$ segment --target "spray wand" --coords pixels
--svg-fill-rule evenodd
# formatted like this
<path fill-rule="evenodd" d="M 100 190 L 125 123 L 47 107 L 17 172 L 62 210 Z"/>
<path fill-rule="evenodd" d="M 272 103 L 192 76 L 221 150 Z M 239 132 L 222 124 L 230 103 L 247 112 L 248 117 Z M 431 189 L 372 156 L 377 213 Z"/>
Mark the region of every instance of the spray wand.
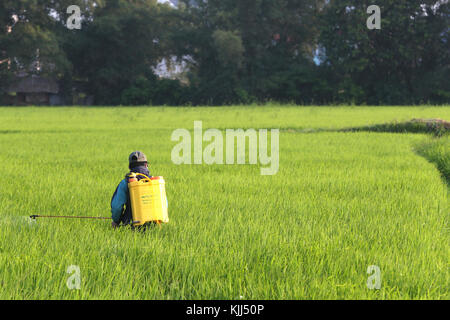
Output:
<path fill-rule="evenodd" d="M 95 217 L 77 216 L 61 216 L 43 215 L 31 215 L 30 218 L 35 220 L 37 218 L 53 218 L 72 219 L 78 219 L 105 220 L 112 220 L 112 218 L 108 217 Z M 140 223 L 139 221 L 134 221 L 130 224 L 135 224 Z"/>
<path fill-rule="evenodd" d="M 76 216 L 61 216 L 43 215 L 31 215 L 30 217 L 31 219 L 42 218 L 55 218 L 74 219 L 89 219 L 106 220 L 110 220 L 113 218 L 105 217 L 94 217 Z"/>

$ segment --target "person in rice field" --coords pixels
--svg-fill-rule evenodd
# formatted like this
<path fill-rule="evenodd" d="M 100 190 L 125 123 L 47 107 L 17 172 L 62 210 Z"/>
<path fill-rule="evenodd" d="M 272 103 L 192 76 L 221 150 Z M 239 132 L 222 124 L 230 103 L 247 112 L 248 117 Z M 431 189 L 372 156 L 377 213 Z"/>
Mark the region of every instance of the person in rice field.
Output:
<path fill-rule="evenodd" d="M 122 225 L 130 225 L 132 221 L 132 214 L 129 191 L 128 188 L 128 182 L 130 173 L 140 173 L 145 175 L 150 178 L 151 178 L 146 155 L 143 152 L 135 151 L 130 154 L 128 159 L 130 172 L 126 174 L 125 178 L 119 183 L 112 197 L 111 202 L 112 227 L 116 228 Z M 138 175 L 136 179 L 140 180 L 145 177 Z"/>

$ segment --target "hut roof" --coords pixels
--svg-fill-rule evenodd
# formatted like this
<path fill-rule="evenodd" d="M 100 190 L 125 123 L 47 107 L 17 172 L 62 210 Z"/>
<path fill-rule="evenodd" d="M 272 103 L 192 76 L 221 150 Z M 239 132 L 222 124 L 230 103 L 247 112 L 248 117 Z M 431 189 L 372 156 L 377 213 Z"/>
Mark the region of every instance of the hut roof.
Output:
<path fill-rule="evenodd" d="M 56 81 L 35 75 L 31 75 L 33 76 L 29 76 L 17 79 L 17 81 L 8 88 L 8 92 L 31 93 L 51 93 L 55 94 L 59 92 L 59 86 Z"/>

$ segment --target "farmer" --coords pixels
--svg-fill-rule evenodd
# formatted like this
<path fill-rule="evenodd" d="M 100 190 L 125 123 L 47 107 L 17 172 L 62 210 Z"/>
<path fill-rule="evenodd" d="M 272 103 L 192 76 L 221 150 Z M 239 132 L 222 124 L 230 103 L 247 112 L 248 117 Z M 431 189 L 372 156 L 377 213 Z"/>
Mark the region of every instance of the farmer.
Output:
<path fill-rule="evenodd" d="M 132 220 L 132 216 L 130 198 L 128 188 L 128 180 L 129 172 L 125 177 L 119 184 L 116 189 L 111 200 L 112 226 L 114 228 L 118 227 L 121 223 L 124 225 L 129 225 Z M 139 173 L 143 174 L 151 178 L 148 166 L 147 158 L 144 153 L 139 151 L 135 151 L 130 154 L 129 159 L 129 166 L 130 172 Z M 138 175 L 137 177 L 138 181 L 144 177 Z"/>

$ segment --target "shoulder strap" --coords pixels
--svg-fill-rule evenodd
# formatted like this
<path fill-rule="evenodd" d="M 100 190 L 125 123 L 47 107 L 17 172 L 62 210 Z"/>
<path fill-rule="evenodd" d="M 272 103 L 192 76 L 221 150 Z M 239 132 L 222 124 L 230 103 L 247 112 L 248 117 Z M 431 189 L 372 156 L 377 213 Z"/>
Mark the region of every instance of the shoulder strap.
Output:
<path fill-rule="evenodd" d="M 125 178 L 128 184 L 129 176 L 132 174 L 130 173 L 134 173 L 130 171 L 130 172 L 125 175 Z"/>

